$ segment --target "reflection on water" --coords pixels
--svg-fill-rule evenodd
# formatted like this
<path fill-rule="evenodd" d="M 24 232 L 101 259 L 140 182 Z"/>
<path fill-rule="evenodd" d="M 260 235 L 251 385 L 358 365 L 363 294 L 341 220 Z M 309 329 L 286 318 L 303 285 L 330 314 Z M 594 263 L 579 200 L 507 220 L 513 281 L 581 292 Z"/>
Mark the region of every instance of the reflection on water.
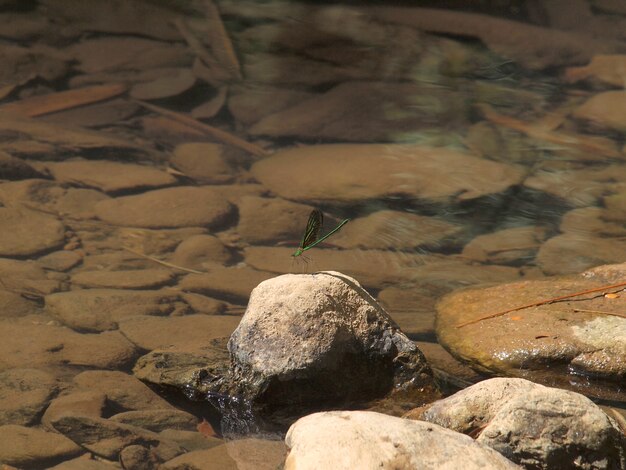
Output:
<path fill-rule="evenodd" d="M 16 337 L 29 335 L 34 321 L 43 346 L 6 346 L 4 368 L 58 365 L 131 371 L 134 357 L 159 348 L 183 348 L 232 332 L 219 321 L 212 332 L 191 323 L 176 337 L 158 336 L 143 317 L 240 313 L 253 286 L 277 273 L 337 270 L 355 277 L 381 302 L 411 339 L 436 344 L 435 303 L 446 294 L 460 288 L 579 273 L 594 266 L 626 261 L 626 9 L 617 2 L 580 0 L 570 12 L 534 2 L 483 2 L 470 8 L 463 1 L 361 5 L 242 1 L 194 2 L 98 2 L 54 1 L 0 2 L 0 179 L 0 292 L 8 307 L 1 326 Z M 131 309 L 104 297 L 50 303 L 51 293 L 81 289 L 150 290 L 172 289 L 167 300 L 130 300 L 143 308 Z M 293 254 L 312 208 L 324 210 L 327 232 L 345 217 L 352 220 L 329 239 L 307 252 L 305 263 L 294 266 Z M 214 395 L 207 400 L 223 412 L 223 435 L 260 431 L 247 404 Z M 102 357 L 84 357 L 72 337 L 52 345 L 63 324 L 88 344 L 97 333 Z M 466 383 L 441 347 L 430 352 L 448 383 Z M 603 389 L 600 395 L 623 403 L 625 393 L 615 383 L 588 381 L 579 390 Z M 561 364 L 532 377 L 562 386 L 581 377 L 566 374 Z M 166 277 L 153 272 L 155 268 L 171 271 Z M 210 281 L 193 271 L 213 273 Z"/>

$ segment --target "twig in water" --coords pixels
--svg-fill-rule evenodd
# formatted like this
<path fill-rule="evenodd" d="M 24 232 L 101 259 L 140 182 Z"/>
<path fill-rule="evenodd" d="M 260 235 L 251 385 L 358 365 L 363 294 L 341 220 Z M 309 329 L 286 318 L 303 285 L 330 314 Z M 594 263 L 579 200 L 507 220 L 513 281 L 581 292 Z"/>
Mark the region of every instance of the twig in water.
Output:
<path fill-rule="evenodd" d="M 185 124 L 217 139 L 224 143 L 237 147 L 257 156 L 261 157 L 268 156 L 270 152 L 257 145 L 248 142 L 236 136 L 225 131 L 209 125 L 184 114 L 172 111 L 138 100 L 133 101 L 148 109 L 162 115 L 174 120 Z"/>
<path fill-rule="evenodd" d="M 499 317 L 511 312 L 518 311 L 524 309 L 543 305 L 590 293 L 598 292 L 626 286 L 626 282 L 622 283 L 596 288 L 570 294 L 558 297 L 552 298 L 537 302 L 521 306 L 498 312 L 456 325 L 456 328 L 460 328 L 468 325 L 477 323 L 484 320 Z"/>
<path fill-rule="evenodd" d="M 139 252 L 127 247 L 123 247 L 123 249 L 136 255 L 150 260 L 162 265 L 175 269 L 181 270 L 187 272 L 197 274 L 206 274 L 206 272 L 199 271 L 192 269 L 179 266 L 160 260 L 159 259 Z"/>

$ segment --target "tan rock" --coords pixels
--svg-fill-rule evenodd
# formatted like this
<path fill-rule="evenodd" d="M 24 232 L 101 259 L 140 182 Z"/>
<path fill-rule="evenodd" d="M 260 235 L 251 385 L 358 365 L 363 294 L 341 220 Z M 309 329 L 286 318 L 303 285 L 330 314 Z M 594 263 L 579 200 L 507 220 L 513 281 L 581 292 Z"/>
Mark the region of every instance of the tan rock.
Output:
<path fill-rule="evenodd" d="M 211 235 L 200 234 L 188 238 L 182 241 L 170 257 L 168 261 L 174 265 L 201 271 L 206 271 L 215 266 L 225 264 L 232 260 L 233 256 L 232 254 L 219 239 Z"/>
<path fill-rule="evenodd" d="M 542 245 L 536 257 L 536 262 L 546 274 L 561 274 L 576 273 L 594 266 L 610 263 L 617 263 L 626 261 L 626 241 L 618 238 L 602 238 L 593 234 L 569 232 L 549 239 Z"/>
<path fill-rule="evenodd" d="M 0 343 L 0 370 L 22 366 L 27 363 L 30 367 L 36 367 L 59 364 L 100 368 L 121 368 L 130 364 L 134 359 L 136 352 L 136 347 L 118 332 L 107 332 L 99 334 L 83 334 L 77 333 L 67 328 L 56 326 L 47 316 L 37 315 L 4 321 L 0 321 L 0 336 L 5 339 Z"/>
<path fill-rule="evenodd" d="M 604 216 L 608 216 L 605 209 L 598 207 L 586 207 L 569 211 L 563 215 L 559 228 L 562 233 L 580 236 L 605 237 L 621 237 L 626 236 L 626 227 L 620 224 L 607 221 Z"/>
<path fill-rule="evenodd" d="M 184 291 L 204 294 L 213 296 L 219 299 L 231 300 L 246 303 L 252 290 L 261 282 L 272 277 L 272 273 L 265 271 L 260 271 L 246 267 L 224 267 L 222 268 L 213 268 L 205 274 L 188 274 L 179 282 L 178 287 Z"/>
<path fill-rule="evenodd" d="M 195 142 L 179 144 L 175 149 L 170 161 L 173 167 L 184 174 L 188 177 L 200 182 L 207 184 L 222 184 L 232 182 L 237 174 L 235 161 L 228 157 L 228 150 L 225 146 L 213 143 Z"/>
<path fill-rule="evenodd" d="M 188 308 L 181 300 L 178 293 L 170 291 L 133 291 L 110 289 L 89 289 L 55 293 L 45 298 L 47 311 L 66 325 L 72 328 L 83 331 L 102 331 L 116 329 L 120 321 L 128 317 L 144 315 L 153 315 L 162 316 L 184 311 Z"/>
<path fill-rule="evenodd" d="M 105 160 L 71 160 L 60 162 L 46 162 L 45 167 L 57 181 L 68 183 L 77 183 L 109 193 L 113 193 L 121 191 L 155 188 L 174 184 L 177 180 L 167 172 L 149 166 L 114 162 Z"/>
<path fill-rule="evenodd" d="M 102 201 L 96 205 L 96 213 L 99 218 L 111 224 L 133 227 L 154 228 L 200 227 L 207 226 L 213 228 L 224 224 L 232 216 L 233 206 L 211 187 L 176 187 L 146 192 L 140 195 L 128 196 Z"/>
<path fill-rule="evenodd" d="M 592 80 L 626 89 L 626 55 L 595 55 L 588 65 L 580 67 L 571 67 L 566 69 L 565 74 L 566 80 L 573 82 L 583 80 Z"/>
<path fill-rule="evenodd" d="M 73 381 L 79 391 L 84 391 L 102 393 L 106 395 L 108 400 L 117 406 L 127 410 L 175 409 L 171 404 L 159 396 L 143 383 L 131 375 L 118 371 L 95 370 L 83 372 L 75 376 Z"/>
<path fill-rule="evenodd" d="M 17 368 L 0 372 L 0 424 L 33 425 L 38 421 L 40 415 L 58 389 L 57 379 L 54 375 L 39 369 Z"/>
<path fill-rule="evenodd" d="M 228 102 L 228 108 L 232 115 L 239 121 L 248 126 L 257 122 L 266 115 L 274 113 L 311 98 L 313 94 L 306 91 L 286 89 L 282 88 L 267 86 L 245 86 L 232 87 Z"/>
<path fill-rule="evenodd" d="M 237 231 L 246 242 L 253 244 L 276 243 L 284 240 L 288 240 L 298 243 L 301 237 L 312 207 L 278 198 L 267 198 L 252 196 L 243 196 L 238 203 L 239 213 L 239 223 Z"/>
<path fill-rule="evenodd" d="M 15 425 L 0 426 L 0 433 L 3 437 L 0 441 L 0 461 L 5 464 L 12 465 L 23 468 L 46 467 L 63 459 L 70 458 L 83 452 L 82 448 L 66 437 L 56 432 L 47 432 L 42 430 Z"/>
<path fill-rule="evenodd" d="M 396 250 L 413 249 L 421 245 L 435 247 L 442 244 L 447 239 L 459 233 L 461 227 L 433 217 L 428 217 L 404 212 L 388 210 L 382 210 L 364 217 L 354 219 L 328 242 L 343 248 L 382 249 L 392 249 Z"/>
<path fill-rule="evenodd" d="M 479 236 L 470 241 L 463 250 L 462 256 L 476 261 L 485 262 L 492 264 L 511 264 L 518 265 L 529 264 L 534 258 L 542 242 L 546 236 L 545 229 L 537 226 L 527 226 L 506 229 Z"/>
<path fill-rule="evenodd" d="M 81 271 L 72 275 L 71 280 L 73 284 L 85 287 L 100 288 L 125 289 L 154 289 L 168 284 L 173 281 L 174 275 L 171 270 L 161 269 L 147 269 L 143 270 L 130 270 L 108 271 L 104 270 L 96 271 Z"/>
<path fill-rule="evenodd" d="M 241 317 L 226 315 L 187 315 L 178 317 L 144 317 L 130 318 L 120 323 L 120 331 L 131 341 L 141 348 L 149 351 L 165 347 L 181 345 L 188 343 L 207 343 L 214 338 L 229 336 L 235 329 L 239 323 Z"/>
<path fill-rule="evenodd" d="M 31 210 L 15 208 L 0 207 L 0 256 L 15 257 L 33 256 L 39 253 L 64 246 L 65 241 L 65 227 L 59 220 L 52 216 Z"/>
<path fill-rule="evenodd" d="M 190 68 L 180 68 L 170 75 L 162 76 L 152 81 L 133 85 L 130 91 L 130 96 L 139 100 L 153 100 L 173 97 L 181 94 L 192 88 L 196 82 L 196 78 Z"/>
<path fill-rule="evenodd" d="M 107 404 L 106 402 L 107 398 L 106 394 L 98 391 L 73 391 L 69 393 L 58 397 L 51 401 L 41 419 L 43 425 L 53 430 L 52 422 L 63 416 L 77 416 L 102 417 L 105 411 Z"/>
<path fill-rule="evenodd" d="M 392 195 L 409 197 L 441 202 L 472 199 L 489 194 L 500 192 L 521 181 L 523 173 L 521 168 L 482 159 L 451 150 L 410 145 L 354 144 L 335 144 L 299 147 L 281 151 L 254 164 L 251 171 L 259 181 L 277 194 L 287 199 L 322 202 L 351 202 L 357 200 L 381 198 Z"/>
<path fill-rule="evenodd" d="M 81 262 L 83 258 L 81 254 L 75 251 L 64 250 L 62 251 L 56 251 L 48 254 L 38 259 L 38 263 L 43 267 L 50 270 L 59 271 L 67 271 Z"/>

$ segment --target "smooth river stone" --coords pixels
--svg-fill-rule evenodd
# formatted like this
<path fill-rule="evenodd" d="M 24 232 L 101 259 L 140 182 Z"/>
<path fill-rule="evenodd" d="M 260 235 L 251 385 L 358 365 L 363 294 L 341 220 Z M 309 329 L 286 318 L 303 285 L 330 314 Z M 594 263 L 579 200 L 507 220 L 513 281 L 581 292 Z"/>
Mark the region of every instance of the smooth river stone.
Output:
<path fill-rule="evenodd" d="M 279 152 L 254 164 L 251 171 L 254 177 L 271 190 L 286 199 L 324 203 L 351 202 L 367 199 L 380 199 L 391 196 L 424 199 L 434 202 L 448 203 L 459 200 L 467 200 L 501 192 L 522 181 L 524 171 L 521 167 L 499 163 L 475 157 L 450 149 L 407 145 L 357 144 L 331 144 L 293 148 Z"/>
<path fill-rule="evenodd" d="M 98 218 L 114 225 L 149 228 L 208 227 L 214 228 L 225 223 L 233 215 L 234 208 L 221 193 L 209 187 L 175 187 L 151 191 L 138 195 L 120 197 L 99 202 L 95 208 Z"/>
<path fill-rule="evenodd" d="M 70 439 L 56 432 L 49 432 L 33 428 L 10 424 L 8 425 L 0 426 L 0 434 L 2 438 L 0 442 L 0 460 L 5 468 L 15 468 L 8 465 L 22 468 L 50 468 L 51 464 L 77 455 L 83 452 L 82 448 Z"/>
<path fill-rule="evenodd" d="M 556 302 L 523 309 L 463 326 L 459 325 L 496 313 L 560 296 L 623 282 L 626 275 L 626 262 L 618 265 L 601 266 L 574 276 L 501 284 L 494 287 L 467 289 L 457 291 L 443 298 L 437 305 L 436 330 L 440 343 L 456 357 L 468 362 L 475 368 L 499 374 L 553 381 L 564 387 L 572 380 L 571 372 L 585 376 L 598 377 L 619 382 L 626 373 L 626 318 L 615 316 L 626 311 L 626 296 L 612 296 L 594 295 L 574 297 L 572 301 Z M 592 393 L 609 393 L 591 388 Z"/>
<path fill-rule="evenodd" d="M 108 271 L 104 270 L 90 271 L 83 271 L 73 274 L 71 278 L 71 283 L 85 287 L 124 289 L 153 289 L 167 284 L 174 279 L 174 275 L 171 270 L 159 269 L 137 269 L 133 270 L 122 270 Z"/>
<path fill-rule="evenodd" d="M 43 370 L 22 368 L 0 371 L 0 425 L 8 424 L 31 425 L 37 423 L 42 413 L 58 390 L 58 384 L 55 376 Z"/>
<path fill-rule="evenodd" d="M 0 207 L 0 256 L 15 257 L 31 256 L 42 252 L 61 247 L 65 242 L 65 226 L 53 216 L 29 210 L 18 208 Z"/>
<path fill-rule="evenodd" d="M 110 193 L 127 190 L 134 190 L 152 188 L 171 185 L 177 181 L 175 177 L 170 174 L 156 168 L 144 165 L 129 164 L 100 160 L 74 160 L 76 161 L 46 162 L 45 167 L 57 181 L 68 183 L 79 183 L 85 186 L 95 188 Z"/>

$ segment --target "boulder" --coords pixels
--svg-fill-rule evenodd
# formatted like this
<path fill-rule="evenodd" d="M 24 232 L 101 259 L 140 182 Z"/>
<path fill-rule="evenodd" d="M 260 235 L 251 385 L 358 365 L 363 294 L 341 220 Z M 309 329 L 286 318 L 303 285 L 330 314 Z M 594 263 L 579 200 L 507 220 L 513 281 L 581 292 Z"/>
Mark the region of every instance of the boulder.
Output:
<path fill-rule="evenodd" d="M 361 286 L 356 280 L 337 272 L 330 271 L 308 275 L 284 275 L 263 282 L 253 290 L 246 312 L 228 344 L 232 365 L 232 378 L 240 392 L 256 403 L 271 406 L 364 399 L 382 396 L 391 391 L 417 392 L 423 396 L 436 390 L 430 369 L 421 351 L 408 339 L 391 318 Z"/>

